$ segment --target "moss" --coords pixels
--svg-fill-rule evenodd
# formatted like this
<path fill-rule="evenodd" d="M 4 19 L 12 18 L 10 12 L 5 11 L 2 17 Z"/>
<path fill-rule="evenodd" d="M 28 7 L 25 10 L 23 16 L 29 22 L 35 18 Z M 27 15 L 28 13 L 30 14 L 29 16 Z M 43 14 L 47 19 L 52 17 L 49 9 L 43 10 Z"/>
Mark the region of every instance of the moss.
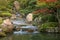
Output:
<path fill-rule="evenodd" d="M 6 28 L 2 28 L 3 30 L 3 32 L 7 32 L 8 29 Z"/>
<path fill-rule="evenodd" d="M 8 25 L 7 27 L 3 27 L 2 30 L 2 31 L 6 33 L 10 33 L 14 30 L 11 28 L 10 29 Z"/>
<path fill-rule="evenodd" d="M 4 32 L 0 32 L 0 36 L 5 37 L 6 35 Z"/>

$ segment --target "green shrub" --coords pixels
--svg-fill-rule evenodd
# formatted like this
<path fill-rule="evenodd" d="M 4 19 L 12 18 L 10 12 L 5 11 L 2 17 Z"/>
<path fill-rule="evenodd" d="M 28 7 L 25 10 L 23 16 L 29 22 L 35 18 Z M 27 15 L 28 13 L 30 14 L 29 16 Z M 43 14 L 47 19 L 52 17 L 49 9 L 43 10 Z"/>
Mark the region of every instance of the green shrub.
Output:
<path fill-rule="evenodd" d="M 48 23 L 43 23 L 40 27 L 39 29 L 40 31 L 51 27 L 58 27 L 58 23 L 56 22 L 46 22 Z"/>
<path fill-rule="evenodd" d="M 45 22 L 58 22 L 57 18 L 53 15 L 44 15 L 46 16 L 42 16 L 42 21 Z"/>

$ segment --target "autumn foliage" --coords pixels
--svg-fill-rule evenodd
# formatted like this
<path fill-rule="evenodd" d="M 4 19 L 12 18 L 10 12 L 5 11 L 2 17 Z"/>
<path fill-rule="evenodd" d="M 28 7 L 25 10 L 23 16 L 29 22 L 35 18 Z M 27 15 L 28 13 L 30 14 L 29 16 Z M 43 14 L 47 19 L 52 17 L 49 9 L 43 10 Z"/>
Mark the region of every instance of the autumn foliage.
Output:
<path fill-rule="evenodd" d="M 57 0 L 39 0 L 37 1 L 44 2 L 57 2 Z"/>
<path fill-rule="evenodd" d="M 33 14 L 38 14 L 41 13 L 39 14 L 43 13 L 41 14 L 49 13 L 47 14 L 54 12 L 54 10 L 52 9 L 46 8 L 42 8 L 44 9 L 40 9 L 33 12 Z"/>
<path fill-rule="evenodd" d="M 33 12 L 35 14 L 40 13 L 44 13 L 50 10 L 46 8 L 42 9 L 40 9 Z"/>
<path fill-rule="evenodd" d="M 42 5 L 42 8 L 45 4 L 45 7 L 41 9 L 37 10 L 33 12 L 34 14 L 41 13 L 49 13 L 54 12 L 55 9 L 48 9 L 52 7 L 53 8 L 60 8 L 60 5 L 56 5 L 56 2 L 57 4 L 58 0 L 37 0 L 37 4 L 40 8 Z M 47 8 L 47 6 L 48 6 L 48 7 Z"/>

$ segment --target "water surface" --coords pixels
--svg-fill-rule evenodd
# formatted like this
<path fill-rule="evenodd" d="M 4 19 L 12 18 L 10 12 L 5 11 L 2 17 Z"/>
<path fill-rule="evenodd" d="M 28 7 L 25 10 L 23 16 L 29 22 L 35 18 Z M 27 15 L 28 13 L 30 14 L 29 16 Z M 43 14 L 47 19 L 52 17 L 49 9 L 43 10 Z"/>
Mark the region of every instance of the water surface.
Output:
<path fill-rule="evenodd" d="M 60 34 L 49 34 L 45 33 L 41 33 L 39 34 L 35 34 L 23 35 L 19 35 L 13 34 L 9 36 L 2 38 L 0 38 L 0 40 L 60 40 Z"/>

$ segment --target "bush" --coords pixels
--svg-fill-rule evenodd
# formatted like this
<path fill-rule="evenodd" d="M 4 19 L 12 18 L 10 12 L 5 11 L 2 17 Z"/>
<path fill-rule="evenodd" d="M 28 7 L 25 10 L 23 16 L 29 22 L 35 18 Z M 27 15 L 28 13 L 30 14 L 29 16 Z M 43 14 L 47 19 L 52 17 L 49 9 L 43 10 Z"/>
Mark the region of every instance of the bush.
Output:
<path fill-rule="evenodd" d="M 58 22 L 57 18 L 53 15 L 44 15 L 46 16 L 42 16 L 42 22 Z"/>
<path fill-rule="evenodd" d="M 56 22 L 49 22 L 42 24 L 40 28 L 39 29 L 40 31 L 51 27 L 57 27 L 58 25 L 58 23 Z"/>

